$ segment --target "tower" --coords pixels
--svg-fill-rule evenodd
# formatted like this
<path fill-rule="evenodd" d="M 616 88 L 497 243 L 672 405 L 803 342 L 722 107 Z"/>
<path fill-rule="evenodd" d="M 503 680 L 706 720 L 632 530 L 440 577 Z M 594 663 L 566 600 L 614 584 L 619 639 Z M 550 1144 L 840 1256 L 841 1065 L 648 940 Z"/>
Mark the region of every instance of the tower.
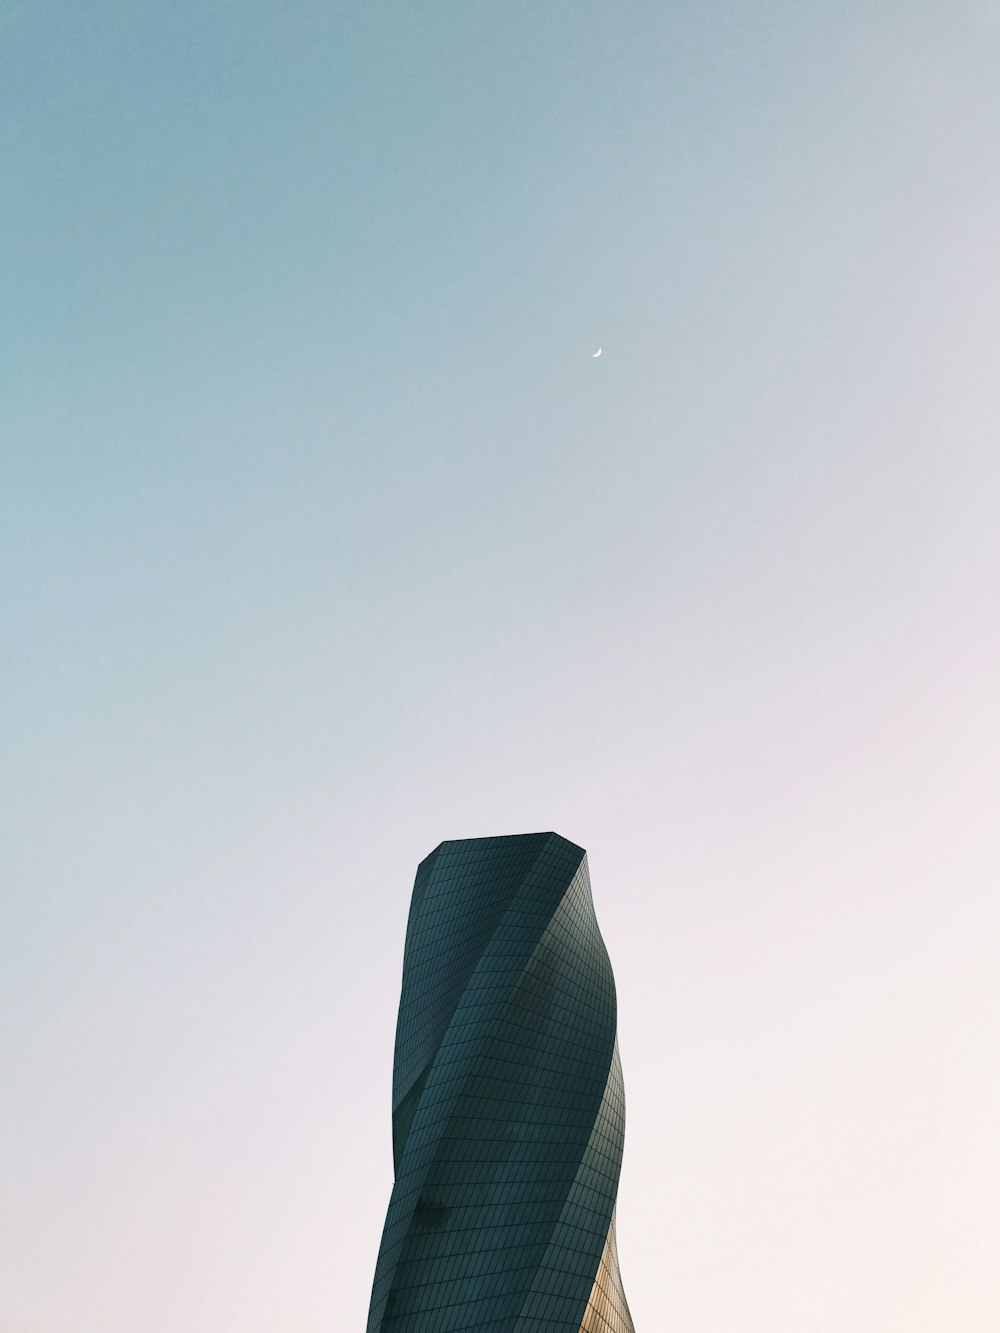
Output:
<path fill-rule="evenodd" d="M 366 1333 L 634 1333 L 619 1273 L 614 1220 L 624 1132 L 624 1097 L 616 1039 L 616 1001 L 613 975 L 593 909 L 586 853 L 554 832 L 444 842 L 418 866 L 408 921 L 394 1063 L 392 1124 L 395 1176 L 376 1271 Z"/>

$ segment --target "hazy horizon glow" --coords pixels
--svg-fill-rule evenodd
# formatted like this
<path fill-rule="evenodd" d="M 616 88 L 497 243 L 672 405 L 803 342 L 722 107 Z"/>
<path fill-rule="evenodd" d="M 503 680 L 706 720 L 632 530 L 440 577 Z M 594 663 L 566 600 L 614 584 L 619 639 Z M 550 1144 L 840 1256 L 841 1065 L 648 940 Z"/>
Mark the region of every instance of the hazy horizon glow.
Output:
<path fill-rule="evenodd" d="M 14 1333 L 346 1333 L 363 1325 L 391 1178 L 389 1088 L 406 908 L 417 861 L 442 839 L 552 829 L 588 849 L 598 916 L 617 978 L 629 1121 L 618 1216 L 624 1282 L 639 1333 L 995 1333 L 1000 1312 L 998 872 L 1000 501 L 1000 12 L 993 0 L 906 4 L 483 2 L 124 6 L 28 0 L 0 12 L 4 203 L 2 330 L 3 846 L 0 1326 Z"/>

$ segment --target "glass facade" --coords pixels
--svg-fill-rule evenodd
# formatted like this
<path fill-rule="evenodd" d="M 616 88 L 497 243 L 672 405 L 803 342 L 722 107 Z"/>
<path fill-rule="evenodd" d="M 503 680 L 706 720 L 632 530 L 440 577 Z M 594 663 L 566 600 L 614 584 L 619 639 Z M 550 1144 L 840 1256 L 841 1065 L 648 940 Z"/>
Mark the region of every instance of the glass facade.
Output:
<path fill-rule="evenodd" d="M 444 842 L 418 866 L 408 921 L 394 1063 L 392 1123 L 395 1179 L 377 1264 L 366 1333 L 635 1333 L 618 1271 L 614 1215 L 624 1136 L 624 1096 L 616 1040 L 616 1002 L 613 976 L 594 913 L 585 851 L 554 833 Z"/>

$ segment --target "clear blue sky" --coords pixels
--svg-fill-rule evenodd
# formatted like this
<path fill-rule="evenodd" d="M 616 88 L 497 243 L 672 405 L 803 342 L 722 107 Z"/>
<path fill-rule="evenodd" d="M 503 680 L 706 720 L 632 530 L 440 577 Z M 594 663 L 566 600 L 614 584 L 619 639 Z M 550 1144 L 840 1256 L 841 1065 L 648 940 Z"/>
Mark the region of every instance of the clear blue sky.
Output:
<path fill-rule="evenodd" d="M 83 4 L 0 3 L 0 539 L 4 1092 L 0 1108 L 0 1327 L 9 1333 L 344 1333 L 362 1327 L 391 1177 L 389 1078 L 405 915 L 415 865 L 440 839 L 552 828 L 589 849 L 596 901 L 619 981 L 629 1128 L 618 1223 L 623 1274 L 638 1329 L 699 1333 L 995 1333 L 1000 1314 L 998 868 L 1000 587 L 1000 11 L 995 0 L 786 3 L 496 0 Z"/>

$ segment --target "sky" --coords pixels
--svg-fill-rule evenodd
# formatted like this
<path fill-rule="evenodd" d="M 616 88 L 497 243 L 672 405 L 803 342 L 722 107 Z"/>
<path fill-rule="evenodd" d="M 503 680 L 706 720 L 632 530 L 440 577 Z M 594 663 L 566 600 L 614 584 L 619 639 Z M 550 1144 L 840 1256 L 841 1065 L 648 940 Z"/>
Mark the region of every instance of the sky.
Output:
<path fill-rule="evenodd" d="M 1000 587 L 1000 8 L 995 0 L 701 0 L 309 0 L 146 3 L 7 0 L 0 5 L 0 880 L 1 884 L 0 1327 L 7 1333 L 343 1333 L 363 1328 L 391 1179 L 390 1070 L 406 913 L 416 863 L 443 839 L 554 829 L 588 849 L 598 915 L 616 972 L 629 1123 L 617 1219 L 623 1277 L 638 1333 L 995 1333 L 1000 1315 L 999 1015 Z"/>

